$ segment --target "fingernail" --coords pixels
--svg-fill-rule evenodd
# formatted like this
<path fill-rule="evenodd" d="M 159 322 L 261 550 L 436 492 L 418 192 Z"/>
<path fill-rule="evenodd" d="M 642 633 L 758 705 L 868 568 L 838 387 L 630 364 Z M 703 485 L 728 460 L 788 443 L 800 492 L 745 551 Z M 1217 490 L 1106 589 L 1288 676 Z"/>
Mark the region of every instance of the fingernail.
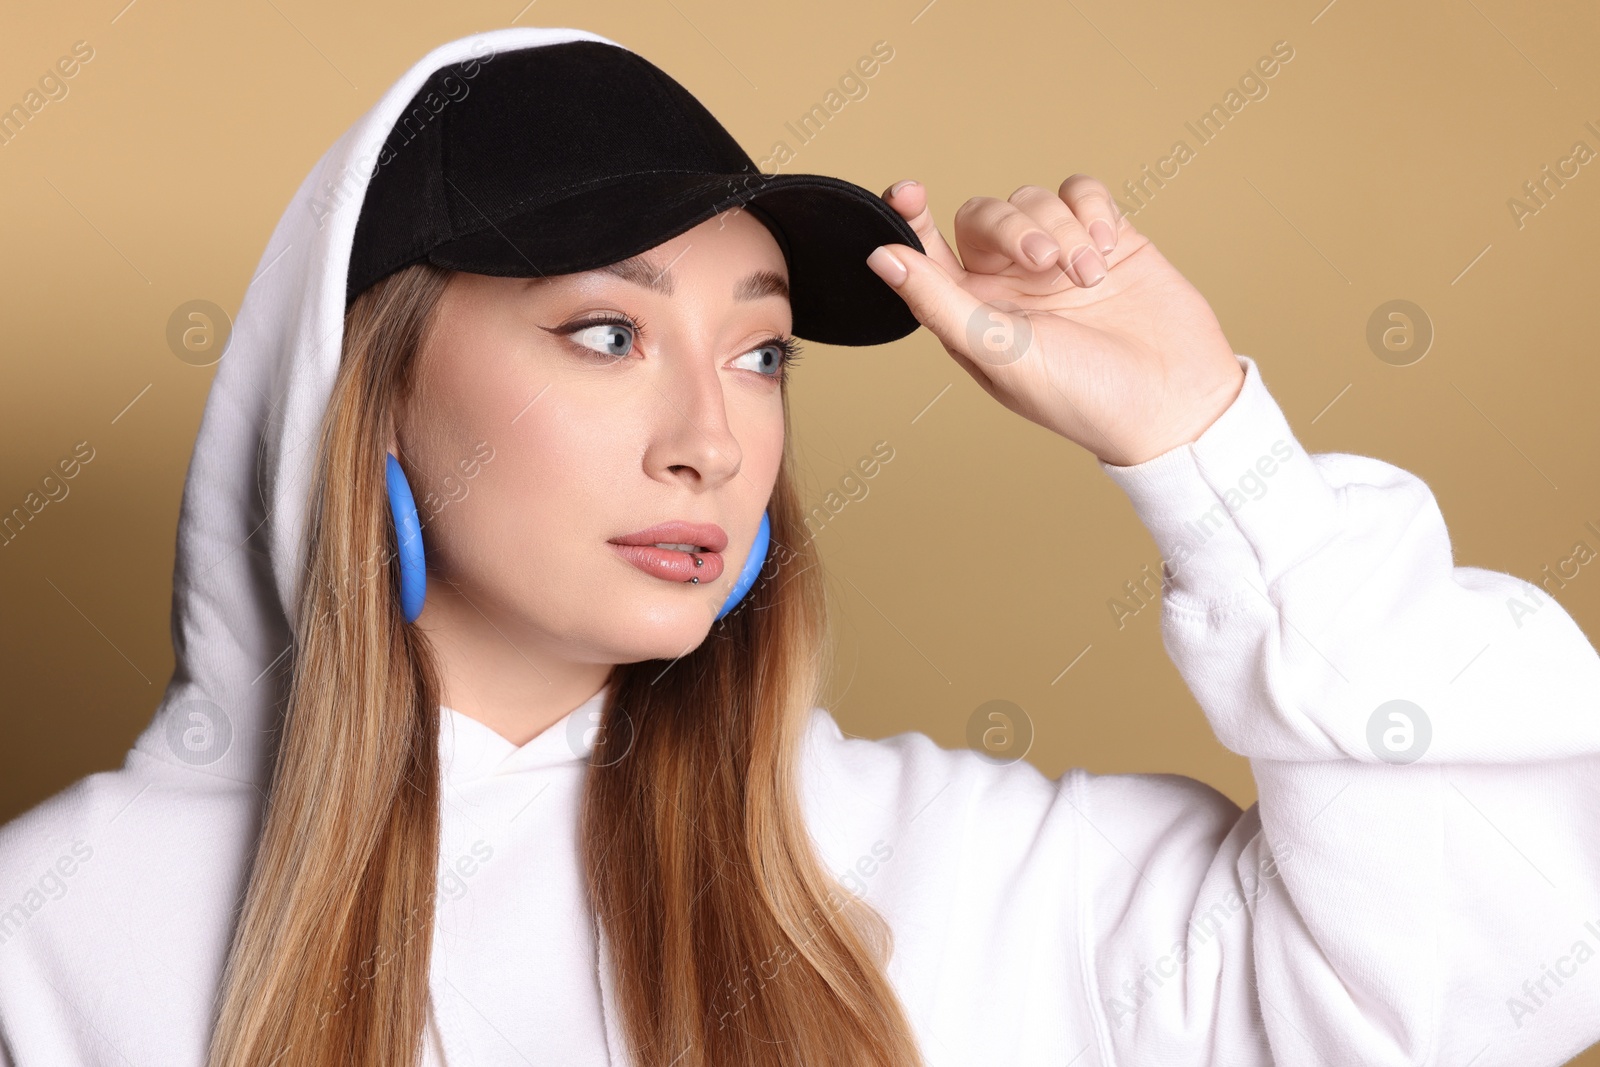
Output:
<path fill-rule="evenodd" d="M 1042 232 L 1036 231 L 1027 234 L 1021 241 L 1022 251 L 1038 266 L 1044 266 L 1058 248 L 1057 243 Z"/>
<path fill-rule="evenodd" d="M 1083 246 L 1074 253 L 1068 265 L 1077 275 L 1083 288 L 1092 287 L 1105 277 L 1106 271 L 1099 256 L 1089 246 Z"/>
<path fill-rule="evenodd" d="M 889 196 L 893 197 L 897 195 L 904 189 L 910 186 L 917 184 L 915 180 L 907 179 L 894 183 L 889 190 Z"/>
<path fill-rule="evenodd" d="M 1089 225 L 1088 230 L 1093 237 L 1102 253 L 1109 254 L 1115 247 L 1115 232 L 1111 225 L 1102 219 L 1095 219 Z"/>
<path fill-rule="evenodd" d="M 868 256 L 866 261 L 876 274 L 891 286 L 898 287 L 907 279 L 908 271 L 904 264 L 884 246 L 879 246 Z"/>

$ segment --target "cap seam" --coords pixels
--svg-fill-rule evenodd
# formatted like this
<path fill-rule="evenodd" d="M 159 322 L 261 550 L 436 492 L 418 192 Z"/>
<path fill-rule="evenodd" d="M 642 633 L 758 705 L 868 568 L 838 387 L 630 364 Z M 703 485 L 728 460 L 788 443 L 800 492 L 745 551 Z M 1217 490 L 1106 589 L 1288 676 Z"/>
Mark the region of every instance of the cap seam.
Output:
<path fill-rule="evenodd" d="M 711 178 L 719 178 L 724 176 L 697 170 L 660 168 L 656 169 L 629 171 L 589 180 L 531 194 L 510 203 L 499 221 L 504 221 L 528 204 L 537 202 L 546 207 L 554 206 L 572 195 L 610 183 L 650 174 L 672 174 L 695 175 Z M 699 194 L 698 190 L 662 199 L 664 203 L 676 204 Z M 477 234 L 497 223 L 491 220 L 476 229 L 455 233 L 455 238 Z"/>

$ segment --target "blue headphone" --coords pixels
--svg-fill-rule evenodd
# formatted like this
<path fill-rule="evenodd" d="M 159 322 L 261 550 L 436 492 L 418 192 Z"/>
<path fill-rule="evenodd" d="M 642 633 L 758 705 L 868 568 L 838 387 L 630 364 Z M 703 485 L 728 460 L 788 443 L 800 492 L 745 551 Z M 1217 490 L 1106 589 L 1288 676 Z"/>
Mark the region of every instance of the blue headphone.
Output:
<path fill-rule="evenodd" d="M 387 493 L 396 533 L 400 568 L 400 600 L 406 623 L 414 622 L 422 610 L 426 586 L 425 555 L 419 518 L 411 488 L 396 457 L 388 452 L 386 471 Z M 770 524 L 768 514 L 764 511 L 752 548 L 732 589 L 716 617 L 717 621 L 728 614 L 749 591 L 766 559 L 770 542 Z"/>

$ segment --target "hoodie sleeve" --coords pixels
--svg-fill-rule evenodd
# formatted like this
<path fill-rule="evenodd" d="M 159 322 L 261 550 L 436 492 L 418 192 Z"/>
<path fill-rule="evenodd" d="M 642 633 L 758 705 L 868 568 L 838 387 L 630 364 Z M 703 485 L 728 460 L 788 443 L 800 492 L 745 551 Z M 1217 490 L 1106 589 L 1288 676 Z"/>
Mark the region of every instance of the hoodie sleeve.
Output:
<path fill-rule="evenodd" d="M 1078 811 L 1089 827 L 1080 863 L 1084 957 L 1101 1064 L 1537 1067 L 1563 1063 L 1600 1036 L 1600 661 L 1577 625 L 1546 590 L 1506 574 L 1455 565 L 1443 518 L 1427 485 L 1406 471 L 1369 457 L 1304 452 L 1249 357 L 1239 356 L 1247 377 L 1238 399 L 1198 440 L 1133 467 L 1101 466 L 1127 493 L 1163 557 L 1162 641 L 1223 744 L 1250 759 L 1260 801 L 1246 811 L 1191 780 L 1155 775 L 1074 775 Z M 1589 558 L 1581 544 L 1560 554 Z"/>

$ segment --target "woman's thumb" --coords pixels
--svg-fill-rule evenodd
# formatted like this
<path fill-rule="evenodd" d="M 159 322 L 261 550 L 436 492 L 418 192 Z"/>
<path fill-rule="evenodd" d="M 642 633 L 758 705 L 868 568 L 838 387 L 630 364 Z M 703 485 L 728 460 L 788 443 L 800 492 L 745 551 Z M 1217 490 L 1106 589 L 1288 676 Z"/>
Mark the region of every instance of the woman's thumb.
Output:
<path fill-rule="evenodd" d="M 988 305 L 963 289 L 939 264 L 906 245 L 889 244 L 877 247 L 867 258 L 867 265 L 900 295 L 916 318 L 933 333 L 952 352 L 971 357 L 973 328 L 981 331 L 989 322 Z"/>

